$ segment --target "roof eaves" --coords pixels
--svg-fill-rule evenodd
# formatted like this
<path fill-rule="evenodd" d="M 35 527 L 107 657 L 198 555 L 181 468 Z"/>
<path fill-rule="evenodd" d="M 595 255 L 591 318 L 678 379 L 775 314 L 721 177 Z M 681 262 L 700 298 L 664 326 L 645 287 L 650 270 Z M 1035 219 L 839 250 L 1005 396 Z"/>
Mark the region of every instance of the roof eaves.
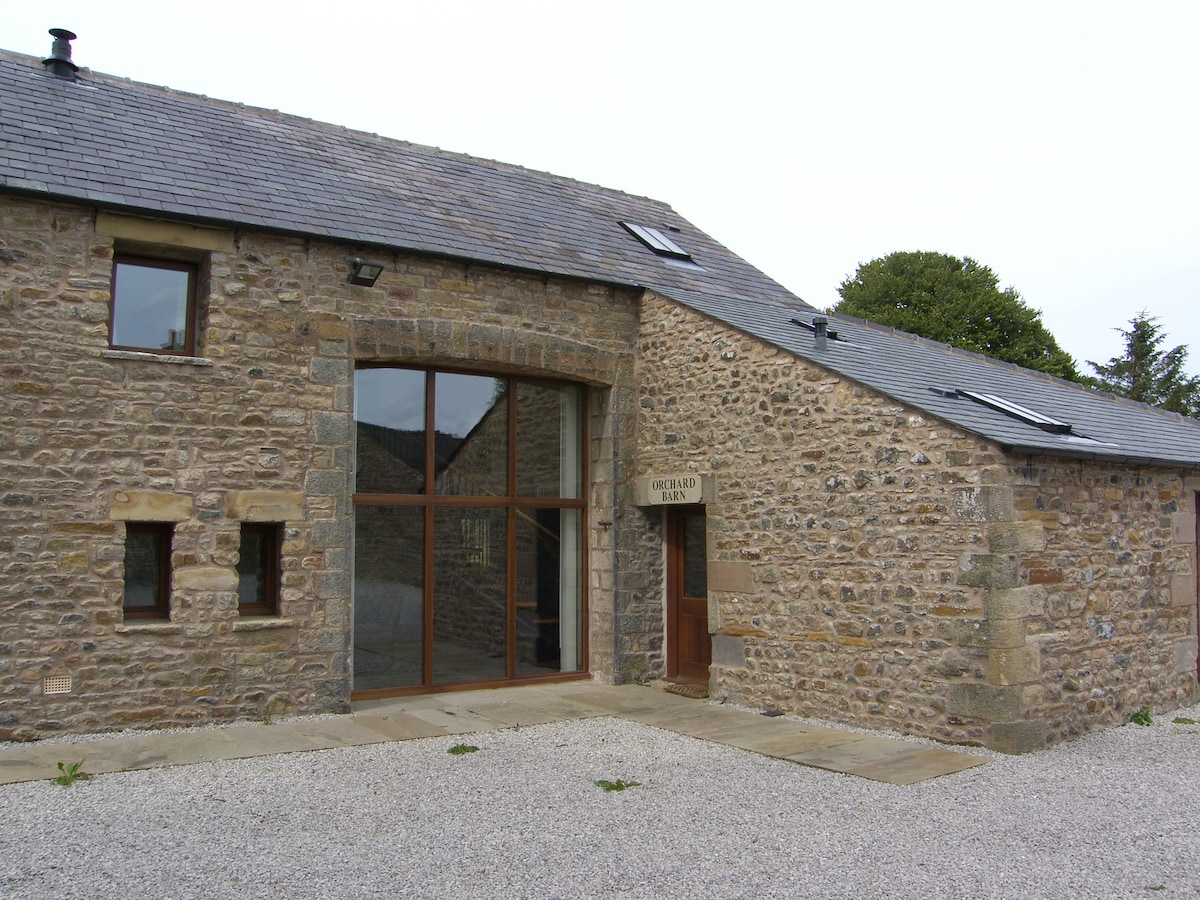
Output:
<path fill-rule="evenodd" d="M 251 217 L 235 220 L 204 215 L 194 207 L 185 207 L 180 203 L 167 204 L 156 198 L 142 198 L 142 202 L 134 205 L 127 198 L 85 188 L 75 191 L 52 189 L 47 183 L 1 176 L 0 187 L 11 193 L 55 199 L 77 204 L 82 203 L 100 208 L 161 219 L 225 228 L 251 228 L 276 235 L 327 240 L 337 243 L 375 249 L 379 252 L 415 253 L 463 263 L 494 266 L 498 268 L 597 284 L 624 289 L 644 289 L 646 279 L 621 278 L 597 273 L 575 272 L 526 260 L 521 262 L 483 253 L 469 254 L 457 253 L 431 242 L 412 240 L 382 241 L 377 234 L 338 232 L 313 226 L 307 229 L 297 229 L 277 220 L 250 221 Z"/>
<path fill-rule="evenodd" d="M 1200 470 L 1200 458 L 1193 460 L 1169 459 L 1152 456 L 1145 456 L 1067 448 L 997 442 L 1003 452 L 1013 455 L 1031 457 L 1049 456 L 1119 463 L 1133 466 L 1191 470 Z"/>

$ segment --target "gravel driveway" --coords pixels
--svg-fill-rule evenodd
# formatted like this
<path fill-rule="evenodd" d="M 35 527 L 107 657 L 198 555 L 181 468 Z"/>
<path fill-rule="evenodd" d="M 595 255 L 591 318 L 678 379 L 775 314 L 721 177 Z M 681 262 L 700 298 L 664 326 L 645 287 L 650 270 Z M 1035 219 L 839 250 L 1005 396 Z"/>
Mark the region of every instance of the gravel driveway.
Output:
<path fill-rule="evenodd" d="M 0 786 L 0 896 L 20 898 L 572 898 L 595 897 L 763 898 L 1200 897 L 1200 727 L 1174 724 L 1167 715 L 1148 727 L 1124 726 L 1026 757 L 994 757 L 989 765 L 904 788 L 816 770 L 616 719 L 593 719 L 478 734 L 106 775 L 66 788 L 47 782 Z M 604 792 L 596 780 L 640 782 L 620 792 Z M 454 756 L 446 751 L 461 740 L 480 749 Z"/>

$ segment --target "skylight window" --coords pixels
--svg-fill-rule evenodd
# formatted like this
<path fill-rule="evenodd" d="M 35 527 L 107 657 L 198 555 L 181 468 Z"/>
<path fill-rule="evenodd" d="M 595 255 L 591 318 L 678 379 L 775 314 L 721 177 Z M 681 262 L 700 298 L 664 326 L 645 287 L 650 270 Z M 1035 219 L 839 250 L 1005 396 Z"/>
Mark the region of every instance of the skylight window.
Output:
<path fill-rule="evenodd" d="M 1049 433 L 1056 434 L 1069 434 L 1073 431 L 1071 425 L 1041 414 L 995 395 L 971 391 L 960 390 L 957 394 L 1034 426 Z"/>
<path fill-rule="evenodd" d="M 662 256 L 674 259 L 690 260 L 692 255 L 680 247 L 671 240 L 658 229 L 622 220 L 621 225 L 655 253 Z"/>

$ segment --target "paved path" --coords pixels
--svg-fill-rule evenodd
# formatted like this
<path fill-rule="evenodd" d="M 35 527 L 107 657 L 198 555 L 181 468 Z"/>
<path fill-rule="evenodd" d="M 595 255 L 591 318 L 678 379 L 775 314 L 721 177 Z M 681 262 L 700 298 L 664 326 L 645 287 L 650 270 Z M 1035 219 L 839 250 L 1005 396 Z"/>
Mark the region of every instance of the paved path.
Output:
<path fill-rule="evenodd" d="M 129 770 L 479 732 L 581 718 L 612 716 L 802 764 L 903 786 L 986 763 L 986 759 L 946 748 L 930 747 L 884 737 L 823 728 L 689 699 L 643 685 L 608 686 L 586 681 L 429 695 L 355 703 L 351 715 L 175 733 L 163 731 L 77 743 L 33 743 L 0 749 L 0 784 L 47 779 L 58 776 L 57 763 L 85 760 L 84 770 L 93 775 Z"/>

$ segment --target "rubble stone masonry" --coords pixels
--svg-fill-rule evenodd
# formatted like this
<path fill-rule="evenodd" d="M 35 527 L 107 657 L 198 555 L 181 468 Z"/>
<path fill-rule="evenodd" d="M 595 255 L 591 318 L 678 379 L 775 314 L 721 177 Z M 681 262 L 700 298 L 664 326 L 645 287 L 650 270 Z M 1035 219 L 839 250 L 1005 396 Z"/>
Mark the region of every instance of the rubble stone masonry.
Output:
<path fill-rule="evenodd" d="M 590 669 L 608 681 L 621 677 L 613 612 L 638 601 L 619 582 L 617 558 L 645 546 L 647 524 L 614 511 L 629 496 L 634 408 L 632 371 L 637 295 L 621 289 L 300 239 L 136 219 L 69 205 L 4 197 L 0 199 L 0 727 L 0 739 L 28 739 L 54 733 L 348 709 L 350 685 L 354 365 L 370 359 L 532 374 L 581 382 L 590 386 Z M 113 250 L 183 257 L 200 263 L 200 328 L 196 358 L 166 357 L 107 349 Z M 171 620 L 122 621 L 124 525 L 128 521 L 174 522 Z M 279 617 L 239 617 L 235 569 L 242 521 L 274 521 L 284 525 L 281 608 Z M 387 270 L 373 289 L 347 284 L 349 260 L 382 257 Z"/>
<path fill-rule="evenodd" d="M 710 629 L 713 633 L 712 695 L 753 706 L 1020 753 L 1127 717 L 1141 708 L 1167 709 L 1192 700 L 1196 684 L 1195 482 L 1173 471 L 1067 460 L 1014 458 L 989 443 L 650 293 L 643 301 L 639 357 L 638 476 L 686 472 L 713 476 L 714 500 L 708 505 Z"/>

